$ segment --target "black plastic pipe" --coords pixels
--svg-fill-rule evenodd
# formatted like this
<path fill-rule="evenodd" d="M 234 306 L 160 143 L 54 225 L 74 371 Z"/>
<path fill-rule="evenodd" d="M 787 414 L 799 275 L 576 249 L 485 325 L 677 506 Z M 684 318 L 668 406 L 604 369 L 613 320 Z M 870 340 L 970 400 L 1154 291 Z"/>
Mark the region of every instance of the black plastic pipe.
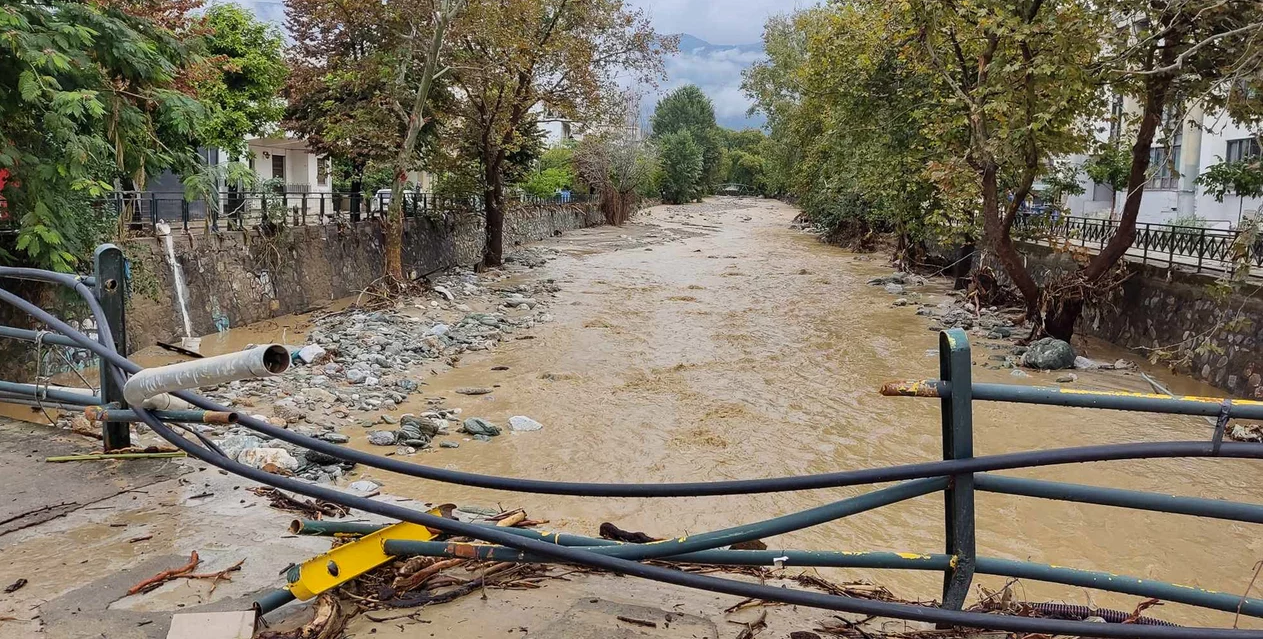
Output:
<path fill-rule="evenodd" d="M 1182 639 L 1263 639 L 1263 631 L 1198 628 L 1144 627 L 1132 624 L 1094 624 L 1081 622 L 1002 616 L 865 600 L 769 587 L 702 575 L 685 573 L 522 538 L 497 529 L 454 521 L 401 507 L 352 496 L 330 489 L 276 476 L 206 452 L 176 434 L 142 408 L 136 412 L 155 432 L 192 456 L 226 471 L 281 489 L 319 499 L 324 499 L 384 516 L 511 547 L 526 552 L 537 552 L 564 562 L 576 563 L 680 585 L 745 597 L 751 597 L 854 613 L 894 617 L 929 623 L 940 623 L 1017 632 L 1036 632 L 1100 637 Z M 0 297 L 18 306 L 67 335 L 92 342 L 51 315 L 1 288 Z M 115 381 L 123 382 L 114 358 L 126 359 L 109 349 L 111 355 L 104 364 Z M 1242 449 L 1236 452 L 1242 456 L 1256 457 L 1258 452 Z M 110 335 L 106 327 L 101 337 Z M 1169 443 L 1174 448 L 1182 443 Z"/>

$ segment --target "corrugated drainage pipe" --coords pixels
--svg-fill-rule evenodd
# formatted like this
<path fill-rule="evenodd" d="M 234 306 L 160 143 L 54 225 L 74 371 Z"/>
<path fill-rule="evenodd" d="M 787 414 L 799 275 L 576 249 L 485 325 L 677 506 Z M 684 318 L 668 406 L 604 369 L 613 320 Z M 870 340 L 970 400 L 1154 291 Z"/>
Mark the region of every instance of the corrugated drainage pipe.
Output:
<path fill-rule="evenodd" d="M 251 378 L 275 376 L 285 372 L 291 363 L 289 350 L 278 344 L 259 346 L 248 350 L 158 367 L 143 369 L 132 376 L 126 383 L 123 389 L 124 399 L 132 406 L 142 406 L 147 399 L 172 391 L 192 389 Z"/>
<path fill-rule="evenodd" d="M 1098 617 L 1109 623 L 1132 623 L 1140 625 L 1149 625 L 1175 627 L 1179 625 L 1163 620 L 1142 616 L 1132 619 L 1133 613 L 1109 609 L 1091 608 L 1083 605 L 1050 603 L 1028 603 L 1032 608 L 1043 614 L 1057 618 L 1081 620 L 1091 617 Z"/>

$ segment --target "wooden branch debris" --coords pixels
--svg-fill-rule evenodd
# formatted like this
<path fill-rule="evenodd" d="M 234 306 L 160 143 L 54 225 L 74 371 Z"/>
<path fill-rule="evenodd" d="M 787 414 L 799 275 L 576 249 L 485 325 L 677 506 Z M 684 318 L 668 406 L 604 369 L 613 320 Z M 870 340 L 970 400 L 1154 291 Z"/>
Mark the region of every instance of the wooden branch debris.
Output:
<path fill-rule="evenodd" d="M 127 595 L 133 595 L 150 590 L 178 576 L 190 573 L 197 567 L 200 562 L 199 556 L 197 552 L 193 551 L 187 564 L 179 568 L 167 570 L 159 573 L 135 585 L 127 591 Z"/>
<path fill-rule="evenodd" d="M 165 583 L 177 579 L 204 579 L 211 580 L 212 584 L 210 592 L 214 591 L 220 581 L 226 581 L 230 580 L 229 574 L 240 570 L 246 559 L 241 560 L 226 569 L 209 573 L 195 573 L 191 572 L 200 564 L 200 558 L 197 552 L 193 551 L 187 564 L 178 568 L 163 571 L 137 584 L 127 591 L 128 596 L 151 591 Z"/>
<path fill-rule="evenodd" d="M 350 515 L 350 509 L 342 505 L 320 500 L 304 500 L 293 497 L 277 489 L 268 487 L 259 487 L 250 489 L 252 493 L 269 499 L 271 507 L 284 511 L 299 513 L 308 519 L 320 520 L 327 517 L 340 518 Z"/>

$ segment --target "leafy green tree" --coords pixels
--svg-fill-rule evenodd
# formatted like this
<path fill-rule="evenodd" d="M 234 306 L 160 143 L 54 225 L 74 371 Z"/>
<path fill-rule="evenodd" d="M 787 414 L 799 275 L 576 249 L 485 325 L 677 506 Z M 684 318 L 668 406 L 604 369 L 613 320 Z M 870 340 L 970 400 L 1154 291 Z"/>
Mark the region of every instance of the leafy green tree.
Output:
<path fill-rule="evenodd" d="M 1188 0 L 1183 2 L 1153 4 L 1139 0 L 1113 0 L 1095 8 L 1105 21 L 1127 15 L 1127 28 L 1101 30 L 1105 46 L 1095 62 L 1090 66 L 1114 93 L 1131 96 L 1138 105 L 1130 149 L 1131 161 L 1118 228 L 1105 246 L 1063 284 L 1056 287 L 1059 293 L 1042 299 L 1035 327 L 1040 332 L 1068 339 L 1090 293 L 1101 290 L 1100 284 L 1112 272 L 1134 242 L 1142 197 L 1151 177 L 1151 155 L 1160 131 L 1166 139 L 1183 126 L 1186 109 L 1196 102 L 1209 112 L 1222 112 L 1245 124 L 1258 123 L 1263 115 L 1263 79 L 1258 72 L 1258 61 L 1263 55 L 1263 5 L 1253 0 Z"/>
<path fill-rule="evenodd" d="M 183 42 L 163 26 L 108 6 L 56 0 L 38 3 L 14 2 L 0 5 L 0 176 L 4 176 L 0 194 L 4 215 L 19 224 L 12 259 L 61 271 L 72 271 L 98 238 L 100 226 L 87 208 L 86 200 L 110 192 L 114 178 L 142 186 L 146 177 L 170 168 L 185 173 L 197 165 L 196 134 L 202 106 L 179 86 L 176 80 L 195 58 Z"/>
<path fill-rule="evenodd" d="M 1066 196 L 1081 195 L 1086 191 L 1079 180 L 1080 168 L 1068 160 L 1058 160 L 1051 163 L 1050 167 L 1045 171 L 1041 180 L 1042 185 L 1039 194 L 1049 205 L 1060 210 L 1064 209 L 1063 201 Z"/>
<path fill-rule="evenodd" d="M 661 184 L 662 194 L 665 201 L 676 204 L 686 203 L 696 200 L 701 194 L 701 181 L 704 169 L 704 152 L 702 147 L 695 142 L 691 133 L 686 128 L 674 132 L 663 134 L 658 140 L 663 173 Z"/>
<path fill-rule="evenodd" d="M 1233 195 L 1239 198 L 1239 208 L 1238 217 L 1240 222 L 1245 198 L 1263 198 L 1263 160 L 1257 157 L 1233 162 L 1220 162 L 1210 167 L 1196 179 L 1196 183 L 1219 202 L 1223 202 L 1228 195 Z"/>
<path fill-rule="evenodd" d="M 1117 196 L 1112 196 L 1126 188 L 1129 178 L 1132 160 L 1131 151 L 1124 148 L 1116 139 L 1099 145 L 1093 154 L 1089 156 L 1083 167 L 1085 172 L 1095 183 L 1109 186 L 1112 195 L 1111 199 L 1110 218 L 1114 217 Z"/>
<path fill-rule="evenodd" d="M 567 168 L 556 167 L 545 169 L 534 174 L 522 185 L 525 192 L 538 197 L 551 197 L 561 190 L 566 189 L 571 189 L 575 178 L 574 174 Z"/>
<path fill-rule="evenodd" d="M 794 196 L 810 220 L 837 240 L 861 240 L 875 231 L 895 232 L 899 239 L 899 258 L 921 259 L 911 253 L 929 236 L 947 232 L 960 233 L 970 228 L 968 216 L 949 207 L 936 182 L 951 135 L 932 136 L 931 118 L 939 113 L 935 103 L 937 77 L 908 50 L 907 39 L 896 37 L 908 19 L 877 3 L 859 3 L 806 10 L 770 20 L 764 32 L 767 59 L 746 72 L 743 87 L 754 100 L 754 110 L 767 114 L 769 134 L 762 148 L 768 193 Z"/>
<path fill-rule="evenodd" d="M 433 0 L 418 7 L 416 2 L 359 0 L 349 3 L 338 0 L 293 0 L 288 3 L 289 30 L 295 42 L 290 52 L 291 75 L 288 85 L 290 100 L 285 127 L 305 137 L 316 151 L 349 159 L 357 175 L 372 161 L 388 163 L 393 176 L 391 201 L 383 223 L 385 246 L 383 271 L 389 284 L 398 285 L 404 281 L 402 258 L 404 191 L 409 173 L 420 168 L 434 132 L 434 107 L 430 97 L 437 78 L 448 70 L 439 60 L 448 56 L 443 48 L 448 29 L 464 4 L 463 0 Z M 358 200 L 353 200 L 352 216 L 355 220 Z"/>
<path fill-rule="evenodd" d="M 702 192 L 712 192 L 722 172 L 722 133 L 716 123 L 713 104 L 709 98 L 695 85 L 690 84 L 682 86 L 663 97 L 657 104 L 651 119 L 653 137 L 659 138 L 667 134 L 684 130 L 689 132 L 694 142 L 699 145 L 703 153 L 703 169 L 698 188 Z"/>
<path fill-rule="evenodd" d="M 193 84 L 199 99 L 207 110 L 206 118 L 200 127 L 201 138 L 208 144 L 224 149 L 233 158 L 243 157 L 247 148 L 245 140 L 248 136 L 261 136 L 273 131 L 284 115 L 284 101 L 279 97 L 288 74 L 283 55 L 283 37 L 277 29 L 255 19 L 252 13 L 235 4 L 215 4 L 206 11 L 200 23 L 208 33 L 203 37 L 207 61 L 218 72 Z"/>
<path fill-rule="evenodd" d="M 600 107 L 602 98 L 616 91 L 616 75 L 630 80 L 650 79 L 662 73 L 662 52 L 675 47 L 674 39 L 657 37 L 642 12 L 630 9 L 620 0 L 471 0 L 454 40 L 453 84 L 460 98 L 455 102 L 463 144 L 480 164 L 486 221 L 485 265 L 496 266 L 502 264 L 504 247 L 505 183 L 512 183 L 513 156 L 531 145 L 539 110 L 576 120 L 584 120 Z"/>

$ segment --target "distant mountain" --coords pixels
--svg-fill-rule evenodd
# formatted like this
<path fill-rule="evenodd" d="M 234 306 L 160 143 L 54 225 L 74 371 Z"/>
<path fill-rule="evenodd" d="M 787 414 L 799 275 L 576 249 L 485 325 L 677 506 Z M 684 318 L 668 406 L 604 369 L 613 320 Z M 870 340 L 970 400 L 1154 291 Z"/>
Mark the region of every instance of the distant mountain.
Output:
<path fill-rule="evenodd" d="M 659 97 L 684 84 L 696 84 L 714 103 L 718 124 L 735 129 L 763 126 L 763 116 L 746 117 L 752 101 L 741 91 L 742 72 L 766 56 L 762 43 L 727 45 L 713 44 L 690 34 L 679 34 L 679 52 L 666 60 L 667 80 L 656 94 L 645 100 L 642 109 L 647 114 L 651 113 Z"/>

